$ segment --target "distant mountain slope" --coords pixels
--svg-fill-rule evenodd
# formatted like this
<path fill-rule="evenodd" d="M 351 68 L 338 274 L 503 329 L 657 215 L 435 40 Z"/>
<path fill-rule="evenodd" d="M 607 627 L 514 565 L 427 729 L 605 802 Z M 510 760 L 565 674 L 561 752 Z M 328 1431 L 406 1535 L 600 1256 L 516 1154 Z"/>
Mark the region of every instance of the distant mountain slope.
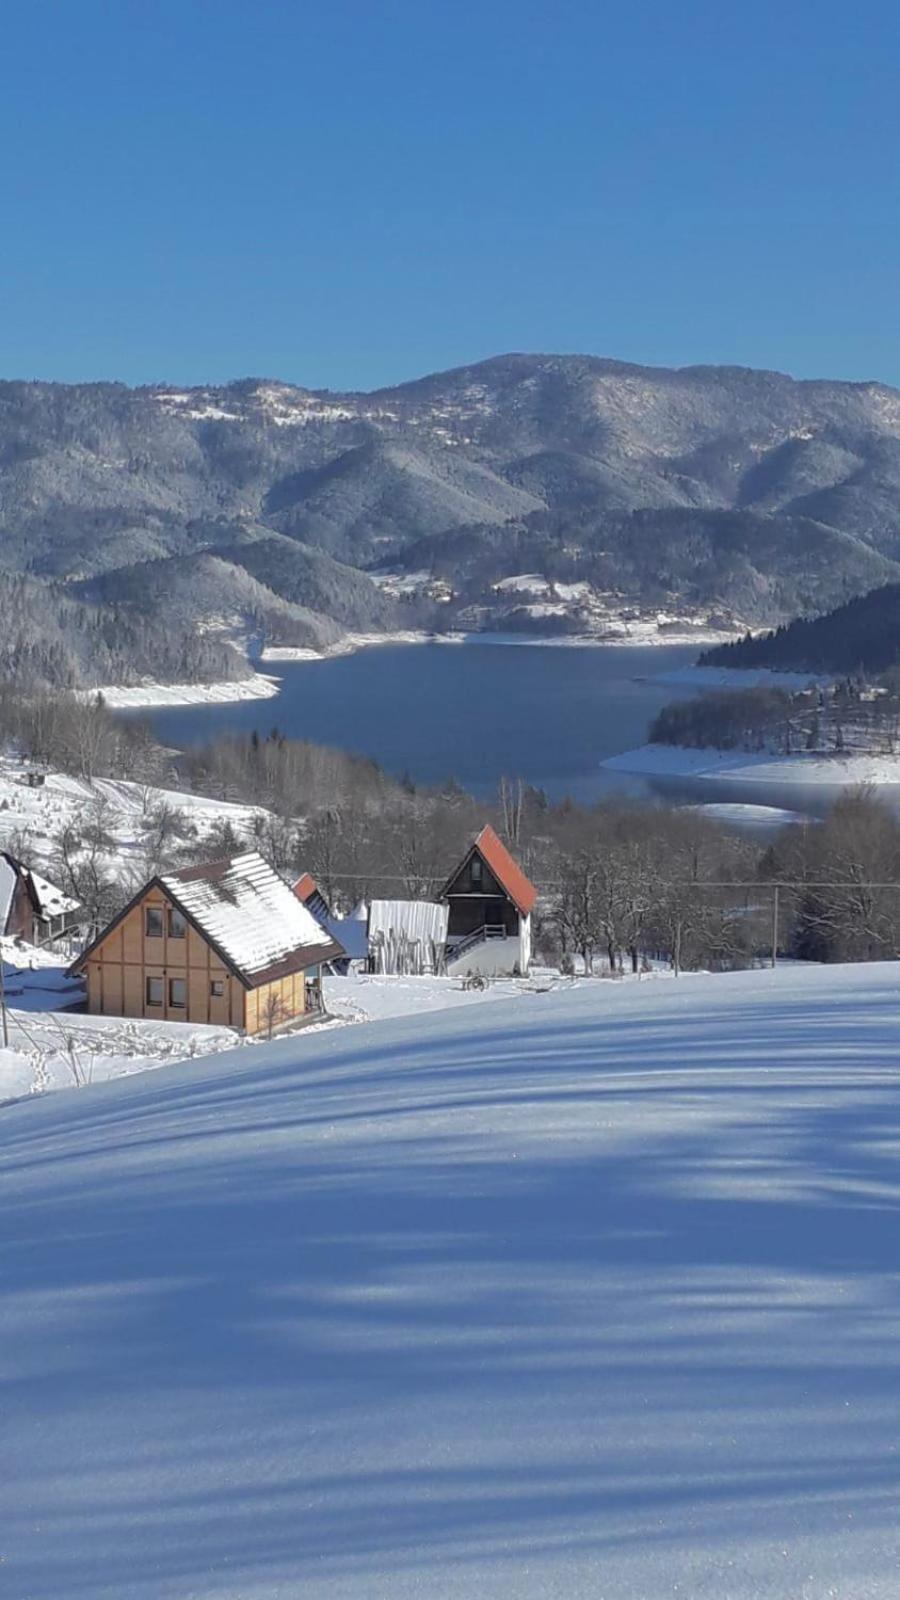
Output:
<path fill-rule="evenodd" d="M 441 610 L 442 622 L 520 566 L 524 550 L 534 571 L 596 583 L 630 603 L 680 602 L 760 622 L 778 622 L 801 608 L 824 609 L 862 590 L 900 577 L 900 393 L 881 384 L 794 380 L 781 374 L 733 368 L 654 369 L 583 356 L 508 355 L 369 394 L 316 392 L 268 380 L 244 380 L 224 387 L 187 389 L 10 382 L 0 384 L 0 569 L 67 581 L 92 579 L 139 564 L 214 551 L 287 602 L 346 626 L 390 627 L 396 616 L 384 596 L 350 569 L 452 570 L 452 599 Z M 311 550 L 340 559 L 327 573 L 313 562 Z M 297 561 L 281 539 L 307 548 Z"/>
<path fill-rule="evenodd" d="M 124 592 L 91 601 L 60 585 L 0 572 L 0 686 L 9 681 L 32 687 L 40 685 L 65 688 L 134 683 L 143 678 L 169 682 L 226 681 L 248 675 L 245 658 L 226 641 L 197 629 L 191 617 L 170 607 L 144 603 L 138 604 Z"/>
<path fill-rule="evenodd" d="M 861 671 L 874 676 L 900 667 L 900 583 L 893 583 L 856 598 L 818 618 L 800 618 L 768 634 L 745 638 L 708 651 L 701 658 L 702 664 L 739 668 L 761 666 L 784 670 L 851 674 Z"/>

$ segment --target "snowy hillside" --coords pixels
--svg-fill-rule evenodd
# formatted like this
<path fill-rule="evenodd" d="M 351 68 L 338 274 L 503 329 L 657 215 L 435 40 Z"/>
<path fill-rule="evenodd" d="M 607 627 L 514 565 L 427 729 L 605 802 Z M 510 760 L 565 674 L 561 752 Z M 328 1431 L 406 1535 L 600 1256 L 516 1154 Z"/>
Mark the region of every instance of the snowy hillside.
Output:
<path fill-rule="evenodd" d="M 895 965 L 797 970 L 520 997 L 516 1003 L 310 1035 L 11 1108 L 0 1114 L 0 1212 L 3 1222 L 0 1348 L 6 1392 L 2 1549 L 6 1593 L 31 1599 L 147 1597 L 484 1600 L 706 1597 L 710 1600 L 893 1600 L 897 1594 L 900 1389 L 897 1256 L 900 970 Z"/>
<path fill-rule="evenodd" d="M 500 1600 L 826 1600 L 896 1600 L 900 1550 L 896 1505 L 900 1464 L 900 1280 L 897 1273 L 900 967 L 889 965 L 754 973 L 648 985 L 595 985 L 493 1005 L 317 1033 L 10 1108 L 0 1113 L 0 1355 L 5 1383 L 5 1476 L 0 1525 L 4 1593 L 33 1600 L 275 1600 Z"/>
<path fill-rule="evenodd" d="M 184 814 L 202 838 L 226 822 L 239 833 L 251 830 L 255 818 L 263 814 L 261 808 L 216 800 L 206 796 L 124 780 L 98 778 L 90 781 L 61 773 L 48 773 L 41 788 L 28 787 L 25 767 L 5 752 L 0 752 L 0 843 L 17 834 L 28 838 L 31 848 L 41 860 L 49 859 L 60 830 L 71 822 L 84 821 L 101 809 L 105 828 L 115 840 L 121 864 L 134 857 L 141 860 L 141 827 L 161 804 Z"/>

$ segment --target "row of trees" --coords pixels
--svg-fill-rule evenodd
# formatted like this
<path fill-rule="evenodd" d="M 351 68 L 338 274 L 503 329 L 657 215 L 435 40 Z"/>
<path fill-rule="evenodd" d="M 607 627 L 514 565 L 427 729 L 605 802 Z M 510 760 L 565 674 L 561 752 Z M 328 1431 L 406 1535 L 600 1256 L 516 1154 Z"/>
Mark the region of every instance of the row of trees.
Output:
<path fill-rule="evenodd" d="M 680 746 L 788 754 L 803 752 L 841 753 L 852 748 L 894 755 L 900 747 L 900 673 L 891 673 L 876 685 L 857 678 L 847 678 L 827 687 L 821 686 L 790 693 L 774 686 L 711 693 L 665 706 L 650 725 L 649 737 L 653 742 Z"/>
<path fill-rule="evenodd" d="M 900 833 L 900 822 L 888 806 L 869 790 L 860 788 L 841 797 L 821 822 L 794 826 L 783 830 L 760 864 L 760 877 L 800 885 L 781 893 L 783 948 L 801 958 L 819 961 L 852 961 L 897 958 L 900 954 L 900 886 Z"/>
<path fill-rule="evenodd" d="M 900 664 L 900 583 L 884 585 L 817 617 L 800 617 L 764 635 L 746 634 L 743 638 L 712 648 L 700 658 L 702 664 L 738 668 L 759 666 L 800 671 L 878 675 Z"/>

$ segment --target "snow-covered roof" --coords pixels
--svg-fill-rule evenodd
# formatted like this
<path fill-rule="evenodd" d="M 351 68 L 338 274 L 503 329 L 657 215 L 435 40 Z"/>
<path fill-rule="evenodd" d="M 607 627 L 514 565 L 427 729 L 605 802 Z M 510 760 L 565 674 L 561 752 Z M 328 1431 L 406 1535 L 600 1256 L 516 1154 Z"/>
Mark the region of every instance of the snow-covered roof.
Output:
<path fill-rule="evenodd" d="M 21 879 L 29 893 L 31 902 L 39 917 L 49 919 L 63 916 L 78 910 L 78 902 L 67 896 L 56 886 L 6 851 L 0 851 L 0 934 L 6 930 L 17 882 Z"/>
<path fill-rule="evenodd" d="M 340 947 L 293 892 L 257 852 L 248 852 L 227 860 L 184 869 L 160 877 L 164 889 L 235 970 L 253 986 L 342 954 Z"/>
<path fill-rule="evenodd" d="M 73 913 L 79 909 L 79 902 L 65 894 L 51 882 L 29 868 L 28 874 L 37 899 L 42 917 L 53 918 Z"/>

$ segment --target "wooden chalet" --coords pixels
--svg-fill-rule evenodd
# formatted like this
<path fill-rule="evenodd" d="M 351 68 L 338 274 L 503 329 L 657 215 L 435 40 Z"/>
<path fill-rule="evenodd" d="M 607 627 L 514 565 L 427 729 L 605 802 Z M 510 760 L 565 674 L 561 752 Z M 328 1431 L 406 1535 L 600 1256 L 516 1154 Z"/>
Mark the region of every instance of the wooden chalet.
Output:
<path fill-rule="evenodd" d="M 493 829 L 489 825 L 483 828 L 442 890 L 441 899 L 448 904 L 447 971 L 470 972 L 487 976 L 527 972 L 532 952 L 531 919 L 538 893 Z"/>
<path fill-rule="evenodd" d="M 268 1031 L 320 1004 L 321 966 L 343 956 L 342 947 L 320 924 L 292 890 L 255 851 L 227 860 L 191 867 L 152 878 L 69 969 L 86 978 L 89 1013 L 232 1026 L 251 1034 Z"/>
<path fill-rule="evenodd" d="M 0 935 L 17 937 L 29 943 L 38 944 L 52 940 L 70 929 L 79 908 L 77 901 L 65 895 L 60 889 L 8 852 L 0 850 Z"/>

